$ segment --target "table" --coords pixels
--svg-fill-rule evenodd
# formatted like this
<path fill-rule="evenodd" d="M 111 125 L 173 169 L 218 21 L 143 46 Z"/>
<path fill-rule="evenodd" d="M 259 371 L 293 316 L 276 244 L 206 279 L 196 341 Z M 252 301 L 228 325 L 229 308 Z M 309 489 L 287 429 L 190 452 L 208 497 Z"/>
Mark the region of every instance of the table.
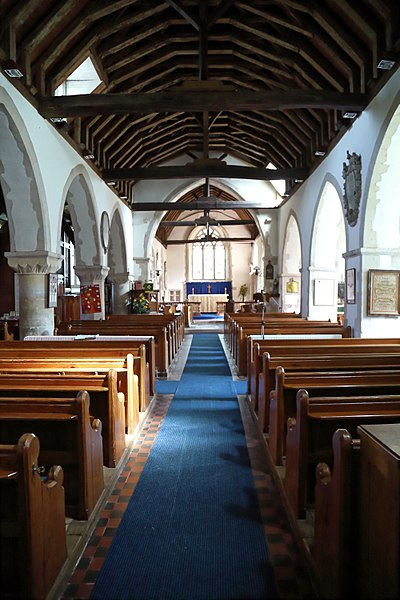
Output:
<path fill-rule="evenodd" d="M 227 294 L 188 294 L 188 302 L 200 302 L 201 312 L 217 312 L 217 303 L 222 302 L 227 302 L 228 298 Z"/>

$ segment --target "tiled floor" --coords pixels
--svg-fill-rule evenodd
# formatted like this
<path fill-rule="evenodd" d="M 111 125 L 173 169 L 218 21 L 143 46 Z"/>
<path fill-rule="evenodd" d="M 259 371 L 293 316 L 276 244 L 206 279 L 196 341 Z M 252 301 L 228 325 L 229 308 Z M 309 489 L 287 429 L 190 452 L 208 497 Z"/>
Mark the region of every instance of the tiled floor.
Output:
<path fill-rule="evenodd" d="M 71 558 L 63 575 L 63 582 L 59 582 L 50 596 L 51 600 L 62 599 L 82 600 L 90 597 L 97 576 L 102 566 L 109 547 L 142 471 L 172 399 L 172 395 L 157 395 L 154 400 L 138 434 L 132 443 L 127 459 L 109 490 L 109 494 L 91 525 L 87 524 L 82 534 L 81 544 L 82 552 L 75 562 Z M 246 434 L 252 467 L 272 565 L 275 572 L 280 597 L 290 599 L 311 598 L 315 597 L 301 550 L 290 529 L 274 479 L 268 471 L 265 445 L 260 438 L 245 396 L 240 396 L 239 401 Z M 169 378 L 178 379 L 183 368 L 190 345 L 191 335 L 187 334 L 179 353 L 179 359 L 173 366 Z"/>

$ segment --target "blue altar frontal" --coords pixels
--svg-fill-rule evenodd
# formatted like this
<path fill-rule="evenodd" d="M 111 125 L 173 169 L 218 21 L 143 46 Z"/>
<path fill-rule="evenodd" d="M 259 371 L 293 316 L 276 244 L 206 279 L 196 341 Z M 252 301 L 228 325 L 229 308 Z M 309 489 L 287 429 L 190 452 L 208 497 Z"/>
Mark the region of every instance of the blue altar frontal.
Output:
<path fill-rule="evenodd" d="M 186 297 L 193 294 L 197 295 L 202 294 L 228 294 L 232 297 L 232 281 L 220 281 L 216 282 L 202 281 L 198 281 L 194 282 L 186 282 Z"/>

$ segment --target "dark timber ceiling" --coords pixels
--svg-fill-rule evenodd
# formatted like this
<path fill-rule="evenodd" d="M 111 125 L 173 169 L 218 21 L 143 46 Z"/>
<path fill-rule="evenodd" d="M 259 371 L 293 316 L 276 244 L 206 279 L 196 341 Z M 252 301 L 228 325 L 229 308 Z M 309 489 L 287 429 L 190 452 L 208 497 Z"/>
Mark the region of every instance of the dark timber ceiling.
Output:
<path fill-rule="evenodd" d="M 328 151 L 353 121 L 343 116 L 348 110 L 359 114 L 397 67 L 400 49 L 400 0 L 207 0 L 0 0 L 0 58 L 13 58 L 25 76 L 15 85 L 24 86 L 44 117 L 67 117 L 69 130 L 62 132 L 77 148 L 90 150 L 94 156 L 93 165 L 106 180 L 115 179 L 117 193 L 134 209 L 134 185 L 142 178 L 173 177 L 173 172 L 159 172 L 157 166 L 183 155 L 189 166 L 180 168 L 179 177 L 198 175 L 206 179 L 219 173 L 220 166 L 207 160 L 210 156 L 222 160 L 229 155 L 242 160 L 247 167 L 239 176 L 260 178 L 260 170 L 273 163 L 290 191 L 321 161 L 314 153 L 321 149 Z M 53 97 L 54 88 L 90 53 L 105 84 L 89 97 Z M 377 67 L 382 59 L 394 60 L 396 64 L 390 72 Z M 200 194 L 198 188 L 186 196 L 186 202 L 195 201 Z M 237 172 L 226 171 L 227 176 L 237 176 Z"/>

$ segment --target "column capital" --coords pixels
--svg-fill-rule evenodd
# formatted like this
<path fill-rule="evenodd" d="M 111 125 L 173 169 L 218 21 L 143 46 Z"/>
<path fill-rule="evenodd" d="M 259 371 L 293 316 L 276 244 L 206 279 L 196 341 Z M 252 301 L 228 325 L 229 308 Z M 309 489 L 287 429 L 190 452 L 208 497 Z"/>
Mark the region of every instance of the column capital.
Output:
<path fill-rule="evenodd" d="M 108 280 L 113 283 L 117 285 L 122 285 L 130 282 L 130 276 L 129 272 L 120 272 L 122 273 L 109 272 L 108 275 Z"/>
<path fill-rule="evenodd" d="M 109 271 L 109 267 L 105 267 L 101 265 L 82 265 L 80 266 L 75 266 L 74 269 L 81 283 L 105 282 L 104 281 L 106 277 Z"/>
<path fill-rule="evenodd" d="M 4 253 L 10 267 L 20 274 L 43 274 L 56 273 L 61 267 L 63 259 L 63 255 L 50 252 L 42 251 L 29 251 L 25 252 L 8 252 Z"/>

